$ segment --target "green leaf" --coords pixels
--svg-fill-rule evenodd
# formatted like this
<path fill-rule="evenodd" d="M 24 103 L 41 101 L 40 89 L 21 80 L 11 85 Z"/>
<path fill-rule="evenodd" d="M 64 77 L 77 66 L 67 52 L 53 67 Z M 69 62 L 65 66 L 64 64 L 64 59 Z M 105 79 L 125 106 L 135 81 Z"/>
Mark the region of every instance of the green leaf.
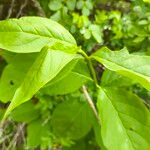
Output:
<path fill-rule="evenodd" d="M 116 72 L 108 70 L 105 70 L 102 75 L 101 80 L 101 81 L 100 85 L 103 86 L 119 87 L 127 87 L 132 86 L 135 82 L 132 80 L 121 75 L 116 73 Z"/>
<path fill-rule="evenodd" d="M 85 4 L 88 9 L 92 9 L 93 8 L 93 4 L 92 1 L 85 1 Z"/>
<path fill-rule="evenodd" d="M 89 16 L 90 14 L 90 10 L 85 6 L 83 6 L 82 10 L 82 14 L 85 16 Z"/>
<path fill-rule="evenodd" d="M 11 115 L 12 119 L 18 122 L 24 122 L 28 123 L 32 121 L 37 119 L 40 115 L 40 113 L 38 109 L 36 109 L 34 104 L 30 101 L 29 101 L 25 103 L 16 108 L 16 109 L 12 111 Z"/>
<path fill-rule="evenodd" d="M 30 123 L 27 127 L 27 144 L 28 148 L 35 148 L 43 144 L 44 140 L 44 138 L 48 137 L 46 138 L 48 138 L 50 133 L 50 129 L 49 129 L 50 127 L 48 123 L 44 123 L 43 121 L 39 119 L 39 120 L 34 121 Z"/>
<path fill-rule="evenodd" d="M 91 35 L 91 31 L 89 29 L 85 29 L 85 31 L 84 35 L 85 39 L 90 39 Z"/>
<path fill-rule="evenodd" d="M 79 139 L 84 136 L 90 131 L 91 127 L 91 117 L 89 107 L 87 103 L 86 102 L 82 102 L 76 99 L 71 99 L 69 100 L 64 102 L 57 106 L 52 116 L 52 124 L 53 130 L 55 135 L 59 137 L 67 137 L 71 139 Z"/>
<path fill-rule="evenodd" d="M 35 52 L 39 52 L 43 47 L 49 43 L 56 41 L 62 41 L 71 44 L 76 45 L 76 43 L 74 39 L 70 33 L 63 27 L 57 23 L 49 19 L 38 17 L 23 17 L 19 19 L 12 19 L 1 21 L 0 22 L 0 48 L 5 49 L 9 51 L 23 53 Z"/>
<path fill-rule="evenodd" d="M 78 55 L 75 56 L 77 57 L 73 57 L 75 58 L 71 60 L 58 74 L 58 75 L 45 85 L 44 87 L 47 87 L 51 85 L 56 83 L 56 82 L 60 81 L 70 73 L 78 61 L 78 60 L 82 58 L 83 60 L 83 58 Z"/>
<path fill-rule="evenodd" d="M 0 121 L 1 121 L 5 112 L 5 109 L 0 108 Z"/>
<path fill-rule="evenodd" d="M 101 128 L 100 124 L 97 123 L 97 119 L 96 121 L 94 120 L 93 124 L 93 128 L 95 135 L 95 139 L 97 143 L 102 150 L 107 150 L 104 145 L 102 139 L 102 137 L 100 133 L 101 133 Z"/>
<path fill-rule="evenodd" d="M 33 54 L 29 53 L 31 54 L 19 54 L 13 55 L 13 57 L 11 60 L 7 54 L 7 60 L 10 64 L 6 66 L 4 70 L 3 71 L 0 81 L 0 101 L 4 102 L 5 103 L 11 100 L 12 99 L 14 94 L 16 90 L 20 85 L 24 78 L 27 72 L 33 63 L 37 55 L 38 54 Z M 11 54 L 10 57 L 12 56 Z"/>
<path fill-rule="evenodd" d="M 5 117 L 15 108 L 21 104 L 31 99 L 33 95 L 37 92 L 46 84 L 50 81 L 67 65 L 75 56 L 74 54 L 65 53 L 65 52 L 57 50 L 50 50 L 49 47 L 45 47 L 41 52 L 29 70 L 24 80 L 20 86 L 16 91 L 10 105 L 9 106 L 6 112 Z"/>
<path fill-rule="evenodd" d="M 82 141 L 80 142 L 78 142 L 74 145 L 70 147 L 63 147 L 62 150 L 85 150 L 86 148 L 86 146 L 84 142 Z"/>
<path fill-rule="evenodd" d="M 16 90 L 19 86 L 25 75 L 24 72 L 21 71 L 17 69 L 12 65 L 8 65 L 4 70 L 0 81 L 0 101 L 4 102 L 5 103 L 11 100 Z"/>
<path fill-rule="evenodd" d="M 50 16 L 50 20 L 51 19 L 58 22 L 61 20 L 61 10 L 57 11 L 56 10 L 56 14 L 55 12 L 54 14 Z"/>
<path fill-rule="evenodd" d="M 77 1 L 76 5 L 77 9 L 82 9 L 83 5 L 84 5 L 84 1 L 82 0 L 78 0 L 80 1 Z"/>
<path fill-rule="evenodd" d="M 15 66 L 13 67 L 17 67 L 21 69 L 21 68 L 27 70 L 33 63 L 38 55 L 38 53 L 24 53 L 26 54 L 22 53 L 18 54 L 20 53 L 13 53 L 14 55 L 6 56 L 6 55 L 3 57 L 7 59 L 5 60 L 9 63 L 8 64 Z M 8 52 L 6 53 L 12 53 L 10 52 L 6 51 Z M 6 52 L 5 50 L 4 52 Z"/>
<path fill-rule="evenodd" d="M 83 61 L 84 60 L 80 58 L 80 59 L 77 63 L 73 70 L 68 73 L 65 77 L 61 79 L 56 76 L 56 79 L 54 81 L 50 82 L 51 84 L 45 88 L 40 91 L 44 93 L 44 94 L 53 95 L 62 95 L 70 93 L 75 91 L 79 89 L 82 85 L 88 81 L 92 81 L 91 76 L 90 78 L 90 73 L 88 69 L 87 64 Z M 66 75 L 66 72 L 65 73 Z"/>
<path fill-rule="evenodd" d="M 150 3 L 150 0 L 142 0 L 145 2 Z"/>
<path fill-rule="evenodd" d="M 140 98 L 133 94 L 124 90 L 119 89 L 107 88 L 100 88 L 98 93 L 98 97 L 97 106 L 98 107 L 99 115 L 101 119 L 101 133 L 104 144 L 108 150 L 139 150 L 143 149 L 145 150 L 149 150 L 150 146 L 150 113 L 146 106 L 143 103 Z"/>
<path fill-rule="evenodd" d="M 102 36 L 102 32 L 99 26 L 97 25 L 92 24 L 92 26 L 91 24 L 89 28 L 91 31 L 93 36 L 98 43 L 102 43 L 103 41 Z"/>
<path fill-rule="evenodd" d="M 62 147 L 62 150 L 93 150 L 93 146 L 93 145 L 91 145 L 95 143 L 91 143 L 93 142 L 91 141 L 86 137 L 84 138 L 79 140 L 75 142 L 72 146 L 68 147 Z M 96 146 L 94 145 L 95 147 L 94 150 L 95 148 L 96 150 Z"/>
<path fill-rule="evenodd" d="M 129 54 L 127 50 L 125 49 L 118 51 L 112 51 L 106 48 L 102 48 L 91 56 L 91 57 L 95 59 L 101 63 L 107 68 L 131 79 L 139 83 L 145 88 L 150 91 L 150 57 L 148 56 L 144 56 Z"/>
<path fill-rule="evenodd" d="M 15 53 L 7 51 L 2 51 L 1 54 L 4 60 L 8 63 L 10 63 L 14 58 L 17 54 L 18 53 Z"/>
<path fill-rule="evenodd" d="M 66 1 L 67 6 L 69 10 L 74 10 L 75 9 L 76 1 L 77 0 L 74 0 L 70 1 Z"/>
<path fill-rule="evenodd" d="M 50 5 L 48 5 L 51 10 L 55 11 L 59 10 L 62 6 L 62 0 L 51 0 L 49 4 Z"/>
<path fill-rule="evenodd" d="M 4 69 L 6 66 L 7 65 L 5 61 L 0 62 L 0 78 Z M 1 56 L 0 56 L 1 57 Z M 1 59 L 1 58 L 0 59 Z"/>

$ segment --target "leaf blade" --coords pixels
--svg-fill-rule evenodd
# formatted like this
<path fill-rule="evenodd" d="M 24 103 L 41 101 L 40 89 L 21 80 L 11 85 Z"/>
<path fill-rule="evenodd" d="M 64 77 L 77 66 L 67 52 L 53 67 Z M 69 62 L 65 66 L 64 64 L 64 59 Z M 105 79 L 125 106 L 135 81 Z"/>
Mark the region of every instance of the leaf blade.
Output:
<path fill-rule="evenodd" d="M 129 54 L 127 50 L 124 49 L 120 51 L 111 51 L 107 48 L 102 48 L 104 49 L 101 49 L 92 55 L 91 58 L 93 58 L 104 65 L 107 68 L 112 71 L 114 71 L 133 80 L 134 80 L 138 83 L 139 83 L 145 88 L 150 91 L 150 57 L 148 56 L 141 56 L 137 55 Z"/>
<path fill-rule="evenodd" d="M 57 106 L 52 116 L 52 124 L 53 130 L 55 135 L 59 137 L 68 137 L 68 138 L 76 140 L 81 138 L 87 134 L 90 131 L 92 124 L 91 120 L 92 121 L 90 112 L 91 112 L 88 105 L 85 101 L 83 102 L 82 102 L 75 98 L 73 98 L 71 99 L 66 101 Z"/>
<path fill-rule="evenodd" d="M 58 78 L 56 75 L 56 81 L 54 78 L 54 81 L 50 82 L 50 84 L 46 87 L 42 89 L 41 88 L 42 93 L 50 95 L 62 95 L 66 94 L 71 93 L 79 89 L 84 83 L 88 82 L 92 82 L 92 80 L 90 76 L 90 72 L 89 72 L 87 64 L 84 62 L 83 58 L 77 58 L 77 60 L 76 64 L 73 69 L 71 69 L 67 74 L 68 68 L 66 72 L 65 70 L 65 76 L 62 78 Z"/>
<path fill-rule="evenodd" d="M 40 17 L 23 17 L 19 19 L 12 19 L 1 21 L 0 22 L 0 48 L 8 50 L 13 52 L 26 53 L 34 52 L 38 52 L 47 44 L 57 40 L 58 41 L 63 41 L 70 44 L 75 45 L 76 45 L 75 39 L 73 37 L 66 29 L 57 23 L 49 19 L 44 18 Z"/>
<path fill-rule="evenodd" d="M 120 90 L 111 88 L 100 88 L 98 98 L 98 102 L 97 104 L 101 119 L 102 125 L 101 132 L 104 144 L 108 150 L 116 150 L 123 149 L 140 150 L 142 147 L 146 150 L 148 150 L 150 145 L 150 128 L 149 130 L 150 124 L 150 115 L 148 110 L 137 96 L 124 90 Z"/>
<path fill-rule="evenodd" d="M 45 47 L 41 52 L 29 70 L 24 80 L 21 85 L 16 91 L 14 96 L 5 114 L 4 118 L 15 108 L 21 104 L 31 99 L 34 94 L 47 83 L 51 80 L 66 66 L 75 56 L 74 54 L 69 54 L 61 51 L 55 50 L 50 50 L 49 47 Z"/>

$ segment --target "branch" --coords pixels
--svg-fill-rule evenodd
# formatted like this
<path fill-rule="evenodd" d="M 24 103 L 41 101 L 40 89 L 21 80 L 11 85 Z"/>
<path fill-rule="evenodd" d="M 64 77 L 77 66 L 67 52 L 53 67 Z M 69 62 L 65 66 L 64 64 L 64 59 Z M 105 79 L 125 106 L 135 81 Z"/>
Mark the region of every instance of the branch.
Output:
<path fill-rule="evenodd" d="M 12 0 L 11 3 L 10 8 L 8 12 L 8 14 L 6 18 L 6 19 L 10 18 L 12 14 L 15 1 L 16 0 Z"/>
<path fill-rule="evenodd" d="M 24 136 L 24 130 L 23 132 L 25 125 L 25 123 L 20 123 L 22 124 L 18 124 L 17 130 L 15 135 L 14 136 L 12 140 L 9 144 L 8 146 L 8 150 L 12 148 L 15 149 L 18 141 L 21 140 L 23 140 Z"/>
<path fill-rule="evenodd" d="M 46 15 L 42 8 L 40 4 L 37 0 L 30 0 L 33 4 L 33 5 L 38 11 L 38 15 L 42 17 L 46 17 Z"/>
<path fill-rule="evenodd" d="M 19 11 L 16 16 L 16 18 L 19 18 L 21 16 L 23 9 L 27 6 L 28 0 L 24 0 L 24 2 L 21 6 Z"/>
<path fill-rule="evenodd" d="M 148 109 L 150 109 L 150 105 L 147 101 L 143 100 L 143 102 Z"/>
<path fill-rule="evenodd" d="M 92 99 L 91 98 L 91 97 L 88 92 L 86 86 L 82 86 L 82 89 L 85 97 L 90 107 L 93 112 L 95 117 L 99 124 L 100 124 L 100 121 L 99 116 L 96 109 Z"/>
<path fill-rule="evenodd" d="M 3 121 L 4 122 L 0 121 L 0 142 L 2 142 L 2 145 L 5 146 L 5 138 L 6 137 L 4 132 L 6 131 L 6 129 L 9 125 L 10 122 L 9 120 Z M 6 139 L 9 137 L 8 135 Z M 3 140 L 4 140 L 4 141 Z M 1 143 L 0 143 L 1 144 Z"/>
<path fill-rule="evenodd" d="M 81 49 L 77 52 L 80 54 L 87 60 L 88 66 L 90 70 L 91 75 L 95 83 L 96 88 L 98 84 L 97 76 L 94 68 L 92 64 L 91 60 L 87 54 Z"/>

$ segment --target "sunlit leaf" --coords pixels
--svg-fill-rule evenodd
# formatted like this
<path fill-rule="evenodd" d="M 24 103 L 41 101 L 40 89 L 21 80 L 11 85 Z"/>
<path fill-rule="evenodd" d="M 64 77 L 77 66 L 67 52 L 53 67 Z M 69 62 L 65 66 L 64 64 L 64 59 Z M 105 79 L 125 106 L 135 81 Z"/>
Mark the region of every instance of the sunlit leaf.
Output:
<path fill-rule="evenodd" d="M 127 50 L 125 49 L 124 49 L 120 51 L 112 51 L 107 48 L 102 48 L 92 55 L 91 57 L 95 59 L 99 62 L 103 64 L 104 66 L 110 70 L 117 72 L 117 73 L 127 77 L 139 83 L 145 88 L 149 90 L 150 90 L 150 57 L 148 56 L 144 56 L 129 54 Z"/>

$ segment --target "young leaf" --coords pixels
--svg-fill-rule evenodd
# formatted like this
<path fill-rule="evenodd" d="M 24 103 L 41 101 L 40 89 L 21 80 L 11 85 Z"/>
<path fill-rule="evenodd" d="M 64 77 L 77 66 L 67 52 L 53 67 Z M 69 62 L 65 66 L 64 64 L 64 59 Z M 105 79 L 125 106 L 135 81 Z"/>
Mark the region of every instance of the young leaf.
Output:
<path fill-rule="evenodd" d="M 88 105 L 86 102 L 82 102 L 76 99 L 71 99 L 68 101 L 66 101 L 59 105 L 54 111 L 52 118 L 52 125 L 54 132 L 55 135 L 59 137 L 67 137 L 71 139 L 79 139 L 84 136 L 90 131 L 91 127 L 91 121 L 90 110 Z"/>
<path fill-rule="evenodd" d="M 73 37 L 66 29 L 56 22 L 53 21 L 49 19 L 38 17 L 23 17 L 19 19 L 12 19 L 1 21 L 0 22 L 0 48 L 10 51 L 14 52 L 25 53 L 34 52 L 38 52 L 46 45 L 54 41 L 62 41 L 66 43 L 76 45 L 76 43 Z"/>
<path fill-rule="evenodd" d="M 106 48 L 102 48 L 91 56 L 91 57 L 95 59 L 101 63 L 107 68 L 120 74 L 136 81 L 136 82 L 141 84 L 142 86 L 150 91 L 150 57 L 148 56 L 142 56 L 130 54 L 128 52 L 126 49 L 124 49 L 120 51 L 112 51 Z"/>
<path fill-rule="evenodd" d="M 8 117 L 6 116 L 15 108 L 21 104 L 31 99 L 34 94 L 46 84 L 51 80 L 68 64 L 75 56 L 74 54 L 65 53 L 65 52 L 57 50 L 52 50 L 48 48 L 50 47 L 45 47 L 41 52 L 29 70 L 24 80 L 18 89 L 17 89 L 13 98 L 10 105 L 9 106 L 4 117 Z"/>
<path fill-rule="evenodd" d="M 100 25 L 92 25 L 94 24 L 90 25 L 90 27 L 89 27 L 91 31 L 93 36 L 98 43 L 102 43 L 103 41 L 102 36 L 102 32 L 99 26 Z"/>
<path fill-rule="evenodd" d="M 107 88 L 100 88 L 99 92 L 98 93 L 98 100 L 97 105 L 99 113 L 101 120 L 101 133 L 104 144 L 108 150 L 126 150 L 124 149 L 131 150 L 139 150 L 143 149 L 145 150 L 149 150 L 150 146 L 150 113 L 146 106 L 143 104 L 140 98 L 133 94 L 124 90 L 119 89 Z"/>

